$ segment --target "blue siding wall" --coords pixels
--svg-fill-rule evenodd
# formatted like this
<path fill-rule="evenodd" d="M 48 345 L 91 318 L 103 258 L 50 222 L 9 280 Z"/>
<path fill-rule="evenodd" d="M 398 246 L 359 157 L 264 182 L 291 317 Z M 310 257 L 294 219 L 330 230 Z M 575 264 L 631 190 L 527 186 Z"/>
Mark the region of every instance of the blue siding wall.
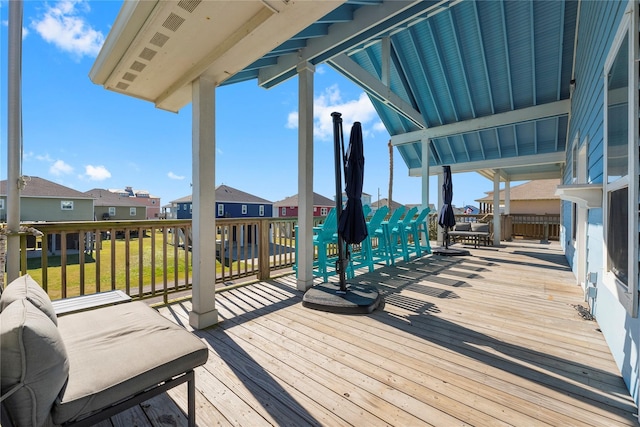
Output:
<path fill-rule="evenodd" d="M 581 144 L 588 143 L 588 183 L 603 183 L 603 151 L 604 63 L 628 2 L 618 0 L 608 1 L 582 1 L 581 5 L 575 74 L 576 88 L 572 100 L 571 122 L 568 141 L 572 142 L 578 136 Z M 603 213 L 601 208 L 589 210 L 587 232 L 587 271 L 598 273 L 597 299 L 594 305 L 596 318 L 631 394 L 638 405 L 639 367 L 638 358 L 640 338 L 640 321 L 630 317 L 615 295 L 601 282 L 604 269 L 603 254 Z M 564 202 L 562 211 L 563 217 L 563 233 L 562 240 L 569 262 L 575 265 L 575 251 L 570 240 L 571 220 L 571 203 Z M 571 142 L 567 148 L 567 165 L 563 179 L 565 183 L 571 183 L 572 165 Z"/>
<path fill-rule="evenodd" d="M 272 204 L 232 203 L 216 202 L 216 218 L 248 218 L 273 217 Z M 183 203 L 178 203 L 177 219 L 192 219 L 192 212 L 191 210 L 192 202 L 187 202 Z M 224 205 L 224 216 L 217 215 L 218 211 L 218 207 L 220 204 Z M 247 205 L 247 214 L 242 214 L 242 206 Z M 260 216 L 260 206 L 264 206 L 264 214 Z"/>

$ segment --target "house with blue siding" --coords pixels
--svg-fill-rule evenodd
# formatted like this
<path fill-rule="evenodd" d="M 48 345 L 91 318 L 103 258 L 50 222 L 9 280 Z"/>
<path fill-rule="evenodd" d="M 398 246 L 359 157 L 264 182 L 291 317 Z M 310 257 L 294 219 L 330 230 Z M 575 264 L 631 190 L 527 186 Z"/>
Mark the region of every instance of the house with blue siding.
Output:
<path fill-rule="evenodd" d="M 272 217 L 273 213 L 273 203 L 270 201 L 223 184 L 215 188 L 216 218 L 251 218 Z M 192 219 L 192 196 L 190 195 L 170 202 L 176 206 L 175 219 Z"/>
<path fill-rule="evenodd" d="M 640 97 L 637 89 L 638 85 L 639 7 L 636 1 L 596 1 L 580 3 L 576 40 L 575 63 L 572 79 L 573 86 L 564 171 L 562 175 L 562 184 L 557 191 L 562 199 L 562 229 L 561 242 L 576 277 L 576 282 L 583 287 L 587 299 L 636 404 L 640 402 L 640 322 L 638 318 L 638 292 L 639 264 L 638 241 L 639 230 L 638 201 L 640 166 L 638 162 L 638 145 L 639 137 L 638 112 Z"/>

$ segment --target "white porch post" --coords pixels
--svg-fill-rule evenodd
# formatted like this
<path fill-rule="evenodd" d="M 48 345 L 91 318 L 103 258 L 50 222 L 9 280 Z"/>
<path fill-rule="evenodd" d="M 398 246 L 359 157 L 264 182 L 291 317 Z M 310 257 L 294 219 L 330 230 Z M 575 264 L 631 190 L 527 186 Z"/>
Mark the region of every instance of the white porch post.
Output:
<path fill-rule="evenodd" d="M 193 277 L 192 300 L 192 310 L 189 315 L 189 324 L 198 330 L 218 323 L 218 313 L 215 307 L 215 291 L 216 269 L 215 255 L 216 251 L 215 202 L 215 83 L 204 77 L 200 77 L 192 83 L 192 198 L 193 205 L 192 214 L 192 263 Z"/>
<path fill-rule="evenodd" d="M 422 176 L 422 209 L 429 207 L 429 145 L 430 139 L 423 139 L 421 142 L 422 151 L 421 155 L 422 161 L 422 166 L 421 170 Z M 424 247 L 428 242 L 421 242 Z M 421 234 L 420 239 L 425 238 Z"/>
<path fill-rule="evenodd" d="M 494 176 L 493 183 L 494 181 L 493 208 L 493 226 L 494 236 L 493 241 L 494 246 L 499 246 L 501 239 L 501 235 L 500 208 L 500 175 L 499 171 L 494 171 Z"/>
<path fill-rule="evenodd" d="M 510 215 L 510 180 L 506 180 L 505 185 L 505 190 L 504 188 L 505 194 L 505 205 L 504 214 L 506 215 Z"/>
<path fill-rule="evenodd" d="M 297 66 L 299 86 L 298 161 L 298 208 L 297 263 L 297 290 L 305 291 L 313 286 L 313 158 L 313 99 L 315 66 L 309 63 L 302 63 Z"/>
<path fill-rule="evenodd" d="M 444 173 L 441 171 L 438 175 L 438 204 L 437 208 L 439 213 L 441 211 L 444 201 L 442 193 L 442 187 L 444 183 Z M 440 245 L 444 245 L 444 233 L 442 227 L 438 226 L 437 229 L 438 231 L 437 236 L 437 240 Z"/>
<path fill-rule="evenodd" d="M 9 9 L 8 55 L 7 140 L 7 203 L 6 210 L 7 229 L 13 233 L 7 236 L 6 247 L 6 253 L 2 255 L 6 257 L 7 282 L 1 279 L 0 284 L 6 285 L 20 276 L 20 237 L 17 233 L 19 229 L 21 212 L 20 207 L 20 185 L 22 173 L 22 88 L 21 84 L 22 68 L 22 41 L 23 1 L 12 1 L 8 3 Z"/>

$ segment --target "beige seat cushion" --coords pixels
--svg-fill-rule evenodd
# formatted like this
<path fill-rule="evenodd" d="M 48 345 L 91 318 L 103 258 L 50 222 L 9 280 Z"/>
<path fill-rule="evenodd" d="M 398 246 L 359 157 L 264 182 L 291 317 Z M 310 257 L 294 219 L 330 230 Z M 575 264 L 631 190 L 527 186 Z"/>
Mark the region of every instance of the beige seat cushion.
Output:
<path fill-rule="evenodd" d="M 48 295 L 44 290 L 30 275 L 26 274 L 15 279 L 5 288 L 0 297 L 0 312 L 16 300 L 25 299 L 29 300 L 33 305 L 45 313 L 51 319 L 53 323 L 57 325 L 57 317 L 54 308 Z"/>
<path fill-rule="evenodd" d="M 207 346 L 193 334 L 165 318 L 142 302 L 132 302 L 59 317 L 59 329 L 67 348 L 70 364 L 69 381 L 60 399 L 53 408 L 53 421 L 57 424 L 86 417 L 98 410 L 127 398 L 134 394 L 205 363 L 208 356 Z"/>
<path fill-rule="evenodd" d="M 489 224 L 485 223 L 472 223 L 471 226 L 471 231 L 476 232 L 484 232 L 488 233 L 489 231 Z"/>
<path fill-rule="evenodd" d="M 2 396 L 8 396 L 4 402 L 15 425 L 39 427 L 48 419 L 54 401 L 66 382 L 69 368 L 65 346 L 56 326 L 45 314 L 26 299 L 20 299 L 5 307 L 0 315 L 0 379 Z"/>
<path fill-rule="evenodd" d="M 471 231 L 471 224 L 466 222 L 461 222 L 463 223 L 456 223 L 455 228 L 454 226 L 454 231 Z"/>

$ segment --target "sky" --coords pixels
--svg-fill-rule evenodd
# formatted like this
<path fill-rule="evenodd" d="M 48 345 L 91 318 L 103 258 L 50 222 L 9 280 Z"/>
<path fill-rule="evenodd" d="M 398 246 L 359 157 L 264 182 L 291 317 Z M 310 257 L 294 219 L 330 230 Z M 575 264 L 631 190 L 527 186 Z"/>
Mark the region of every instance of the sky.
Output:
<path fill-rule="evenodd" d="M 96 188 L 121 189 L 130 186 L 138 190 L 147 190 L 164 204 L 191 194 L 192 171 L 191 144 L 191 104 L 176 113 L 159 110 L 151 103 L 106 90 L 90 81 L 89 72 L 119 12 L 123 1 L 24 1 L 22 69 L 23 137 L 23 175 L 40 177 L 83 192 Z M 216 89 L 216 185 L 224 184 L 274 202 L 297 193 L 297 78 L 293 78 L 269 90 L 258 87 L 255 80 Z M 333 135 L 331 113 L 335 111 L 342 113 L 346 145 L 353 122 L 358 121 L 362 123 L 365 157 L 364 192 L 372 195 L 372 201 L 388 197 L 389 167 L 388 134 L 368 98 L 360 88 L 326 65 L 318 65 L 314 79 L 314 191 L 333 200 L 335 189 Z M 0 179 L 7 180 L 7 146 L 8 0 L 0 0 L 1 102 Z M 408 170 L 398 151 L 394 147 L 393 200 L 404 204 L 421 203 L 421 177 L 408 177 Z M 475 201 L 493 189 L 493 182 L 475 173 L 453 175 L 454 192 L 453 205 L 478 205 Z M 430 178 L 430 202 L 436 205 L 439 190 L 436 176 Z"/>

